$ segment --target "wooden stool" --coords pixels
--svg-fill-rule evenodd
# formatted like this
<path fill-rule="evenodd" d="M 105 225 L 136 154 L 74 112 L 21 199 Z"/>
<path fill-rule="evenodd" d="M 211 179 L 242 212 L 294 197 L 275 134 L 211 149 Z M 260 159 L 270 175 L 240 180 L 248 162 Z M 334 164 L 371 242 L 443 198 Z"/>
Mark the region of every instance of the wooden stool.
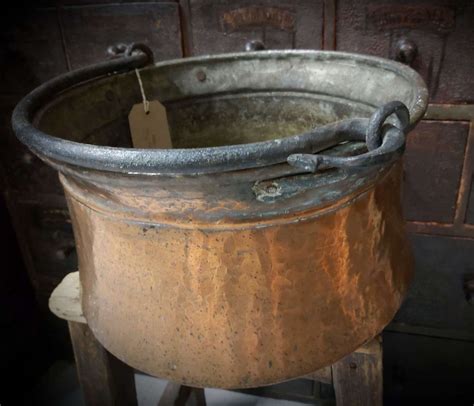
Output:
<path fill-rule="evenodd" d="M 114 406 L 137 405 L 137 401 L 134 377 L 134 369 L 123 363 L 107 351 L 94 337 L 83 315 L 81 306 L 79 272 L 75 272 L 67 275 L 52 293 L 49 302 L 50 310 L 57 316 L 68 322 L 76 362 L 76 366 L 86 405 Z M 383 404 L 382 347 L 381 339 L 378 337 L 336 363 L 310 374 L 307 378 L 334 385 L 337 406 L 379 406 Z M 182 406 L 186 405 L 205 406 L 204 389 L 187 387 L 173 382 L 169 382 L 159 402 L 158 406 Z"/>

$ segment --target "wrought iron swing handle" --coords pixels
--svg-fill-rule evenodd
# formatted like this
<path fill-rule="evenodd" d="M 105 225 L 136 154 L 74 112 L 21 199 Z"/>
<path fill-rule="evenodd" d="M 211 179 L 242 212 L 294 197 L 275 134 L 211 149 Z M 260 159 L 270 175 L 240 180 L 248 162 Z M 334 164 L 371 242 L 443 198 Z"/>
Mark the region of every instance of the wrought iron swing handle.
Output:
<path fill-rule="evenodd" d="M 335 156 L 323 154 L 309 154 L 305 153 L 293 154 L 287 158 L 287 162 L 292 166 L 303 170 L 306 172 L 315 172 L 319 169 L 329 168 L 333 167 L 340 168 L 352 168 L 363 167 L 382 164 L 394 160 L 403 153 L 405 146 L 405 133 L 409 125 L 410 119 L 409 112 L 406 106 L 400 101 L 392 101 L 377 109 L 368 120 L 365 134 L 355 127 L 345 132 L 345 136 L 342 141 L 365 141 L 367 146 L 368 152 L 359 155 L 346 157 Z M 396 124 L 386 123 L 387 118 L 394 113 L 398 119 Z M 338 138 L 336 143 L 340 143 L 341 139 Z"/>
<path fill-rule="evenodd" d="M 46 159 L 88 168 L 128 173 L 181 173 L 198 174 L 266 167 L 287 161 L 292 167 L 280 165 L 278 170 L 287 175 L 305 172 L 313 172 L 324 167 L 358 167 L 380 163 L 393 159 L 403 151 L 405 140 L 404 134 L 409 122 L 409 114 L 402 102 L 392 102 L 376 110 L 371 118 L 350 118 L 315 128 L 309 132 L 292 136 L 247 144 L 239 144 L 220 147 L 208 147 L 189 149 L 147 150 L 100 146 L 94 146 L 57 138 L 43 132 L 33 124 L 35 113 L 61 92 L 86 81 L 100 77 L 143 67 L 152 62 L 152 53 L 144 44 L 116 45 L 109 51 L 118 57 L 111 60 L 64 74 L 40 86 L 24 97 L 16 107 L 12 115 L 12 124 L 17 137 L 34 152 Z M 369 152 L 357 156 L 341 157 L 320 153 L 343 142 L 350 141 L 365 141 Z M 399 120 L 395 125 L 384 122 L 394 112 Z"/>
<path fill-rule="evenodd" d="M 36 133 L 41 133 L 31 124 L 35 113 L 38 109 L 52 97 L 64 90 L 79 83 L 112 73 L 127 71 L 134 68 L 141 68 L 153 62 L 153 53 L 146 45 L 139 43 L 133 43 L 129 45 L 118 45 L 113 59 L 98 63 L 92 66 L 88 66 L 66 73 L 43 84 L 34 90 L 24 98 L 22 102 L 16 107 L 12 117 L 12 122 L 20 139 L 27 138 L 29 134 Z"/>

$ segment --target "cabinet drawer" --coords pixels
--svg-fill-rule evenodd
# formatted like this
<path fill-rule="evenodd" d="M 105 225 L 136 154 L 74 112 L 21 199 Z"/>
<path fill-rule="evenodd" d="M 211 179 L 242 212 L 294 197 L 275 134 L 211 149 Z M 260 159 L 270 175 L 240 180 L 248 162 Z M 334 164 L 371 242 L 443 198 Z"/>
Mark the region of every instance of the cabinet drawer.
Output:
<path fill-rule="evenodd" d="M 447 223 L 452 223 L 454 216 L 469 129 L 469 122 L 455 121 L 434 121 L 424 120 L 408 135 L 406 151 L 404 158 L 404 169 L 403 202 L 405 218 L 410 221 L 417 221 Z"/>
<path fill-rule="evenodd" d="M 181 37 L 178 4 L 173 2 L 163 2 L 159 3 L 147 3 L 113 4 L 82 6 L 69 6 L 61 9 L 60 14 L 63 25 L 65 44 L 70 63 L 73 69 L 102 61 L 107 59 L 107 47 L 121 43 L 128 44 L 134 42 L 140 42 L 149 46 L 153 52 L 155 60 L 178 58 L 182 56 L 181 47 Z"/>
<path fill-rule="evenodd" d="M 284 2 L 273 0 L 248 1 L 244 0 L 239 1 L 183 0 L 179 3 L 183 10 L 186 31 L 188 35 L 185 39 L 189 53 L 196 55 L 244 51 L 245 43 L 251 40 L 261 40 L 268 49 L 289 49 L 294 48 L 317 49 L 322 48 L 323 14 L 324 5 L 322 0 L 299 0 L 291 2 Z"/>
<path fill-rule="evenodd" d="M 380 2 L 372 0 L 342 0 L 337 2 L 337 19 L 336 36 L 337 50 L 366 53 L 394 59 L 405 60 L 424 77 L 429 89 L 431 102 L 474 102 L 474 82 L 472 78 L 474 71 L 472 61 L 474 57 L 474 47 L 472 22 L 474 18 L 474 3 L 469 0 L 454 0 L 429 2 L 418 0 L 401 3 L 395 0 Z"/>
<path fill-rule="evenodd" d="M 474 279 L 474 240 L 468 239 L 415 234 L 410 236 L 416 263 L 416 272 L 407 297 L 400 310 L 395 317 L 395 321 L 412 325 L 457 332 L 474 337 L 474 304 L 470 304 L 466 297 L 466 282 Z"/>

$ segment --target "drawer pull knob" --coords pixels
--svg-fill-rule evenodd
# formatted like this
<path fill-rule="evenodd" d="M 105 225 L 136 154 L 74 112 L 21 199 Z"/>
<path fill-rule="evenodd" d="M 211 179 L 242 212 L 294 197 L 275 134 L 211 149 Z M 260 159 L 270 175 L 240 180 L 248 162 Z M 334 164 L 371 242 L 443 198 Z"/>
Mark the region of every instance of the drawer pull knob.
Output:
<path fill-rule="evenodd" d="M 407 65 L 411 65 L 413 62 L 418 52 L 418 48 L 416 44 L 411 40 L 407 38 L 403 37 L 404 38 L 399 39 L 396 45 L 396 52 L 395 59 L 398 61 Z"/>
<path fill-rule="evenodd" d="M 245 51 L 249 52 L 254 51 L 264 50 L 266 49 L 264 44 L 262 41 L 258 40 L 251 40 L 245 43 Z"/>

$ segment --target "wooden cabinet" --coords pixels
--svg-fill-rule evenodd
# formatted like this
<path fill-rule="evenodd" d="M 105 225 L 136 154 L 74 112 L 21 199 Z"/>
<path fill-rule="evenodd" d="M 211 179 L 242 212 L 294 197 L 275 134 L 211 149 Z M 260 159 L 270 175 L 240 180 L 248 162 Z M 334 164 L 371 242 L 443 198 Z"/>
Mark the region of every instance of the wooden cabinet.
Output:
<path fill-rule="evenodd" d="M 66 54 L 71 68 L 76 69 L 106 59 L 108 46 L 118 44 L 128 44 L 134 42 L 143 42 L 153 51 L 155 60 L 172 59 L 181 57 L 181 32 L 180 28 L 178 4 L 173 2 L 151 2 L 149 3 L 117 4 L 106 4 L 79 6 L 68 6 L 60 8 L 60 17 L 62 22 Z"/>
<path fill-rule="evenodd" d="M 429 88 L 431 102 L 455 103 L 474 102 L 474 83 L 472 79 L 472 65 L 468 62 L 474 59 L 474 43 L 472 39 L 473 33 L 474 3 L 469 0 L 434 1 L 430 2 L 415 0 L 402 2 L 395 0 L 380 2 L 372 0 L 343 0 L 337 2 L 336 44 L 338 50 L 345 51 L 366 53 L 407 62 L 423 76 Z M 402 45 L 402 40 L 409 43 L 413 50 L 408 52 Z"/>
<path fill-rule="evenodd" d="M 323 22 L 324 4 L 323 0 L 298 0 L 289 2 L 285 1 L 267 0 L 252 1 L 248 0 L 235 1 L 225 0 L 181 0 L 180 4 L 182 8 L 184 17 L 183 24 L 186 30 L 185 45 L 189 55 L 194 55 L 244 51 L 245 43 L 252 40 L 262 41 L 268 49 L 291 49 L 296 48 L 321 49 L 323 45 Z"/>
<path fill-rule="evenodd" d="M 404 345 L 424 349 L 424 336 L 432 336 L 440 353 L 451 343 L 457 342 L 453 356 L 463 355 L 461 342 L 474 342 L 474 309 L 467 299 L 466 282 L 474 278 L 472 251 L 474 247 L 474 2 L 470 0 L 408 0 L 404 1 L 346 0 L 296 0 L 292 1 L 260 0 L 190 0 L 131 2 L 63 0 L 59 2 L 40 2 L 45 6 L 25 9 L 5 8 L 1 17 L 2 29 L 0 109 L 0 154 L 4 176 L 4 193 L 38 297 L 45 307 L 51 291 L 63 276 L 77 267 L 72 233 L 62 191 L 56 172 L 44 164 L 14 138 L 9 124 L 12 108 L 22 96 L 41 83 L 66 71 L 104 60 L 109 46 L 120 43 L 143 42 L 152 48 L 157 60 L 216 53 L 242 51 L 247 41 L 260 40 L 270 49 L 298 48 L 335 50 L 370 54 L 398 60 L 410 65 L 422 75 L 429 88 L 431 102 L 426 117 L 408 138 L 404 166 L 403 206 L 417 264 L 415 279 L 406 301 L 389 328 L 391 333 L 386 352 L 389 390 L 396 391 L 397 372 L 405 368 L 413 375 L 420 371 L 410 361 L 414 355 L 405 350 Z M 434 337 L 445 337 L 443 343 Z"/>

